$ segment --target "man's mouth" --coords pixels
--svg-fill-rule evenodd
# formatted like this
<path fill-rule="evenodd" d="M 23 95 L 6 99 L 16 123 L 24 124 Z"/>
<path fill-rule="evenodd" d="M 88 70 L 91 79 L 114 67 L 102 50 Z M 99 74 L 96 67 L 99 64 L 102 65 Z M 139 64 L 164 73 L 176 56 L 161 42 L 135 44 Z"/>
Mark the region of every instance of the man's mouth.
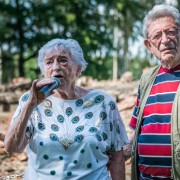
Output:
<path fill-rule="evenodd" d="M 165 48 L 160 51 L 162 52 L 171 51 L 175 49 L 173 48 Z"/>

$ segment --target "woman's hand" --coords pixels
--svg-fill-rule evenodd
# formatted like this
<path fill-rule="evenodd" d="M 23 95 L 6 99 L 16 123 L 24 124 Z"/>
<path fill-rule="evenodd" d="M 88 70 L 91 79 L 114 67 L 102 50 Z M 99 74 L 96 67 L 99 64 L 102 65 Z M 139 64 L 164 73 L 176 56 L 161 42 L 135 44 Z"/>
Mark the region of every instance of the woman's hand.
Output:
<path fill-rule="evenodd" d="M 39 104 L 44 101 L 45 98 L 39 99 L 37 95 L 40 89 L 44 87 L 45 86 L 52 84 L 54 82 L 49 78 L 45 78 L 47 79 L 44 79 L 40 81 L 37 79 L 33 81 L 32 86 L 30 90 L 30 95 L 28 100 L 30 104 L 34 107 L 35 107 Z M 49 95 L 52 95 L 53 94 L 53 90 L 52 93 Z"/>

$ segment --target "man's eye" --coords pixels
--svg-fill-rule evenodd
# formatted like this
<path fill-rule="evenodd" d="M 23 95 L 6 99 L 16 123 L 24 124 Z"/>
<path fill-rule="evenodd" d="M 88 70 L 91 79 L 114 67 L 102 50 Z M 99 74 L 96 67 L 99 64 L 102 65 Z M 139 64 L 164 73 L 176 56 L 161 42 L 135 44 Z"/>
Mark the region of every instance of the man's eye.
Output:
<path fill-rule="evenodd" d="M 152 36 L 152 40 L 159 40 L 161 38 L 161 34 L 156 34 Z"/>
<path fill-rule="evenodd" d="M 170 30 L 165 33 L 170 36 L 175 36 L 176 35 L 176 31 L 174 30 Z"/>

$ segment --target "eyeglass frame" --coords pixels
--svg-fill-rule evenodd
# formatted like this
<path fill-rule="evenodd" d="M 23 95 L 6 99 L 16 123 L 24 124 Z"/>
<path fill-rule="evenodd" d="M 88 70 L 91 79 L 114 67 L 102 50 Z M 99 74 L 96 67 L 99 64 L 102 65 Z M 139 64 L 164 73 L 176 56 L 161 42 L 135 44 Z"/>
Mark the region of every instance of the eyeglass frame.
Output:
<path fill-rule="evenodd" d="M 153 34 L 147 38 L 149 40 L 154 43 L 157 43 L 161 41 L 162 39 L 163 32 L 166 36 L 166 37 L 171 38 L 169 39 L 176 37 L 179 32 L 180 28 L 175 27 L 171 27 L 163 31 L 159 31 L 159 32 Z M 170 33 L 170 29 L 171 29 L 174 28 L 176 32 L 175 31 L 173 35 L 167 34 Z M 159 35 L 159 39 L 155 40 L 152 39 L 152 36 L 157 36 L 155 35 Z"/>

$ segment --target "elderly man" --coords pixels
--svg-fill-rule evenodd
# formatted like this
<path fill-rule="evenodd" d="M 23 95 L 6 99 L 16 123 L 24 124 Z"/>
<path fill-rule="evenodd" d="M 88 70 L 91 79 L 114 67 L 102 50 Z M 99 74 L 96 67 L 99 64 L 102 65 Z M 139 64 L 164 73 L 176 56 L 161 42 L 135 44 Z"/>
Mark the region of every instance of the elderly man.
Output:
<path fill-rule="evenodd" d="M 132 148 L 132 180 L 157 179 L 161 179 L 165 180 L 170 179 L 180 180 L 180 85 L 180 30 L 179 32 L 180 24 L 180 15 L 177 9 L 169 5 L 156 5 L 146 16 L 144 20 L 144 34 L 145 38 L 144 43 L 147 48 L 152 54 L 156 56 L 160 63 L 159 65 L 143 75 L 141 76 L 137 102 L 132 118 L 129 125 L 131 129 L 135 130 L 133 134 L 131 142 L 133 143 Z"/>

